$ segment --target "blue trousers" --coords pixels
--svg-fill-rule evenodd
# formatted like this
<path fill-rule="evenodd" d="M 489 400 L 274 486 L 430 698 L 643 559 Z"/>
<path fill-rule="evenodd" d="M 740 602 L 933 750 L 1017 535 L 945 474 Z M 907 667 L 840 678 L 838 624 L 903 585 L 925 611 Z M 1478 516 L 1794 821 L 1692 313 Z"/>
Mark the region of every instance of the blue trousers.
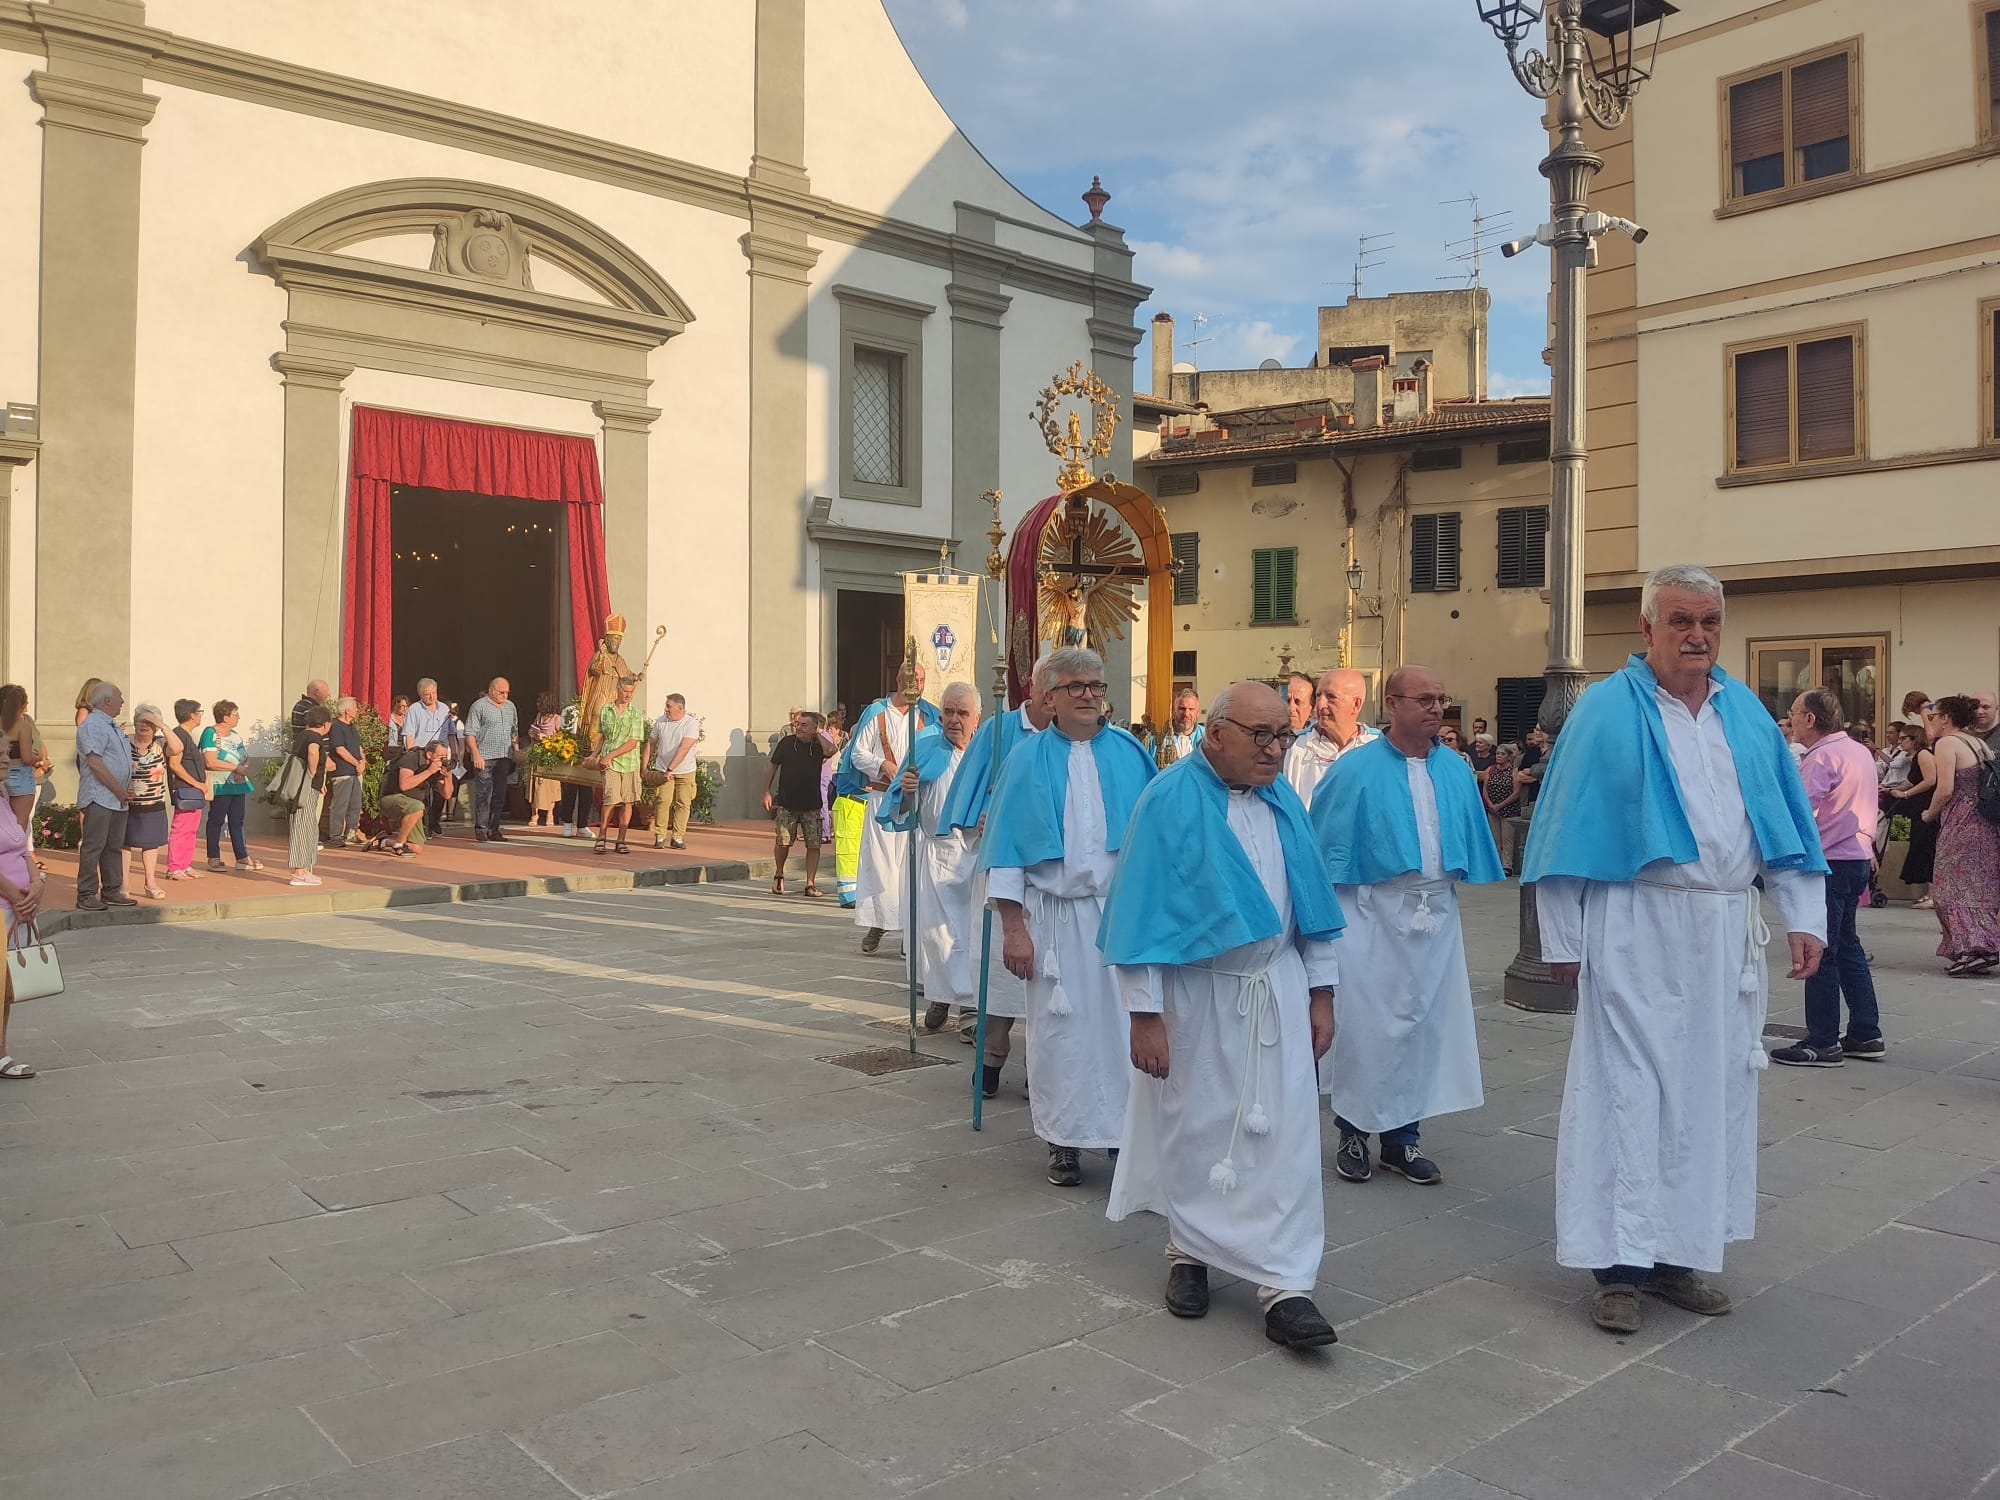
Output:
<path fill-rule="evenodd" d="M 1684 1273 L 1686 1268 L 1664 1263 L 1651 1266 L 1615 1265 L 1611 1267 L 1594 1269 L 1592 1274 L 1599 1285 L 1616 1285 L 1639 1286 L 1656 1272 L 1672 1275 Z"/>
<path fill-rule="evenodd" d="M 1379 1139 L 1383 1147 L 1415 1148 L 1418 1143 L 1420 1132 L 1420 1122 L 1412 1122 L 1403 1126 L 1380 1132 Z M 1365 1139 L 1369 1133 L 1364 1131 L 1336 1113 L 1335 1120 L 1338 1129 L 1344 1135 L 1359 1135 Z"/>
<path fill-rule="evenodd" d="M 1804 1005 L 1808 1046 L 1825 1049 L 1841 1041 L 1841 1002 L 1844 995 L 1849 1015 L 1847 1035 L 1857 1040 L 1874 1040 L 1882 1035 L 1876 994 L 1867 957 L 1857 928 L 1857 911 L 1871 884 L 1871 863 L 1865 860 L 1832 860 L 1826 886 L 1828 941 L 1818 971 L 1804 983 Z"/>

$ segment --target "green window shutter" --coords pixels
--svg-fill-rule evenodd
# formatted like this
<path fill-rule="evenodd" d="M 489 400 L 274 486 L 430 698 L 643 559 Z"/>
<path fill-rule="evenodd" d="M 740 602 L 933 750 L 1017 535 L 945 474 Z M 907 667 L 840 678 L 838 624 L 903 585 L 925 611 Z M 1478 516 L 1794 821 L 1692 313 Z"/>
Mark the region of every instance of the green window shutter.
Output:
<path fill-rule="evenodd" d="M 1172 533 L 1170 540 L 1173 558 L 1180 565 L 1174 579 L 1174 603 L 1191 605 L 1199 602 L 1200 573 L 1199 568 L 1199 534 L 1194 532 Z"/>
<path fill-rule="evenodd" d="M 1274 620 L 1289 622 L 1296 619 L 1296 574 L 1297 548 L 1274 549 L 1273 590 Z"/>
<path fill-rule="evenodd" d="M 1252 623 L 1268 623 L 1273 620 L 1273 599 L 1274 551 L 1270 549 L 1255 549 L 1253 553 L 1253 575 L 1252 580 L 1253 600 Z"/>

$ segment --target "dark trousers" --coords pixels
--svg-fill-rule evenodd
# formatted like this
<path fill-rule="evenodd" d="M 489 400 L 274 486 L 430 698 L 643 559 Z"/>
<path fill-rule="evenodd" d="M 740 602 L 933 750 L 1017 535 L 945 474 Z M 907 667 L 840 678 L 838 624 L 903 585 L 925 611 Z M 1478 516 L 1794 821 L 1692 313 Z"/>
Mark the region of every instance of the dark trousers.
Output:
<path fill-rule="evenodd" d="M 210 801 L 206 824 L 206 845 L 208 858 L 212 861 L 220 859 L 220 843 L 223 827 L 227 825 L 234 855 L 239 866 L 249 858 L 245 827 L 248 794 L 215 795 Z"/>
<path fill-rule="evenodd" d="M 1668 1276 L 1685 1274 L 1685 1268 L 1666 1263 L 1650 1266 L 1615 1265 L 1611 1267 L 1595 1269 L 1591 1272 L 1599 1285 L 1614 1285 L 1639 1286 L 1656 1273 Z"/>
<path fill-rule="evenodd" d="M 1379 1139 L 1383 1147 L 1398 1147 L 1409 1149 L 1417 1146 L 1420 1135 L 1420 1122 L 1412 1122 L 1404 1126 L 1380 1132 Z M 1359 1135 L 1365 1139 L 1369 1133 L 1354 1125 L 1336 1113 L 1335 1120 L 1337 1127 L 1343 1135 Z"/>
<path fill-rule="evenodd" d="M 1857 927 L 1857 907 L 1868 891 L 1872 874 L 1870 862 L 1863 860 L 1832 860 L 1826 886 L 1828 943 L 1818 970 L 1803 986 L 1808 1046 L 1824 1049 L 1841 1040 L 1841 1000 L 1845 997 L 1849 1018 L 1847 1035 L 1857 1040 L 1872 1040 L 1881 1037 L 1878 1004 L 1868 960 Z"/>
<path fill-rule="evenodd" d="M 499 833 L 513 773 L 513 763 L 510 758 L 488 760 L 485 768 L 476 773 L 474 793 L 474 826 L 491 834 Z"/>
<path fill-rule="evenodd" d="M 83 824 L 77 879 L 78 902 L 97 902 L 107 895 L 122 895 L 125 859 L 123 848 L 128 812 L 122 808 L 114 810 L 91 804 L 84 807 L 82 817 Z"/>
<path fill-rule="evenodd" d="M 596 789 L 588 784 L 571 783 L 557 807 L 557 821 L 581 827 L 586 826 L 591 820 Z"/>

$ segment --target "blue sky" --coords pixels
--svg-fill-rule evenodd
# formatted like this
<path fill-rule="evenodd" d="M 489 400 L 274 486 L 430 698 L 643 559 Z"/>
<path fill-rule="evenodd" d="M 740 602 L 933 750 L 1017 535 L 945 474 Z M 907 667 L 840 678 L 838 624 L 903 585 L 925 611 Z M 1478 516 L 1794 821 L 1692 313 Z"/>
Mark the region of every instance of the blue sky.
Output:
<path fill-rule="evenodd" d="M 1156 290 L 1139 321 L 1162 309 L 1175 314 L 1180 358 L 1187 359 L 1197 313 L 1207 318 L 1197 355 L 1204 368 L 1240 368 L 1273 356 L 1292 366 L 1310 362 L 1317 306 L 1343 302 L 1351 289 L 1358 234 L 1390 233 L 1393 244 L 1364 276 L 1365 293 L 1441 289 L 1455 271 L 1443 242 L 1470 234 L 1470 206 L 1444 202 L 1478 193 L 1484 213 L 1513 212 L 1506 238 L 1530 232 L 1547 214 L 1539 104 L 1520 90 L 1470 0 L 884 0 L 930 87 L 975 144 L 1024 191 L 1074 223 L 1088 216 L 1078 197 L 1097 173 L 1114 196 L 1105 217 L 1124 228 L 1138 255 L 1135 275 Z M 1494 396 L 1544 392 L 1546 251 L 1507 260 L 1488 255 L 1482 280 L 1493 294 L 1490 383 Z"/>

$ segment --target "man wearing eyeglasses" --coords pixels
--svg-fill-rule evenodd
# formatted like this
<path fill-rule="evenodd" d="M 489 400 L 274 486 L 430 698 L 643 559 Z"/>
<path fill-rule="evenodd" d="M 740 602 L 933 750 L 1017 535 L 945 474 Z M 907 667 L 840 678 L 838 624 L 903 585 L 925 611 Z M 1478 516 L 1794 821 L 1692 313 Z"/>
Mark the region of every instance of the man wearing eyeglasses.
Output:
<path fill-rule="evenodd" d="M 1299 734 L 1285 759 L 1284 776 L 1309 808 L 1318 785 L 1339 758 L 1378 738 L 1377 732 L 1362 723 L 1360 717 L 1368 692 L 1364 675 L 1352 669 L 1336 669 L 1321 675 L 1313 701 L 1314 714 L 1311 731 Z"/>
<path fill-rule="evenodd" d="M 1439 676 L 1427 666 L 1409 665 L 1394 670 L 1385 682 L 1388 733 L 1337 762 L 1317 789 L 1312 822 L 1347 923 L 1339 1040 L 1326 1073 L 1340 1139 L 1334 1168 L 1346 1182 L 1367 1182 L 1372 1174 L 1368 1136 L 1379 1136 L 1381 1166 L 1420 1186 L 1438 1185 L 1443 1173 L 1419 1147 L 1422 1120 L 1481 1107 L 1483 1086 L 1456 884 L 1498 882 L 1504 877 L 1475 776 L 1463 757 L 1438 740 L 1451 701 Z"/>
<path fill-rule="evenodd" d="M 1166 1308 L 1177 1317 L 1198 1318 L 1208 1310 L 1211 1267 L 1255 1286 L 1269 1340 L 1293 1349 L 1335 1343 L 1336 1333 L 1311 1299 L 1325 1245 L 1316 1063 L 1334 1040 L 1335 952 L 1342 919 L 1302 803 L 1279 773 L 1293 737 L 1287 703 L 1263 683 L 1242 682 L 1216 695 L 1201 751 L 1172 765 L 1150 784 L 1134 812 L 1105 909 L 1100 942 L 1127 1010 L 1135 1079 L 1107 1213 L 1114 1220 L 1148 1209 L 1168 1220 Z"/>
<path fill-rule="evenodd" d="M 977 866 L 988 873 L 988 896 L 1002 927 L 1002 961 L 1026 985 L 1032 1118 L 1037 1135 L 1049 1145 L 1048 1181 L 1061 1187 L 1081 1183 L 1081 1150 L 1115 1150 L 1121 1138 L 1131 1075 L 1124 1014 L 1096 945 L 1102 906 L 1133 808 L 1154 770 L 1151 758 L 1132 735 L 1100 720 L 1105 688 L 1102 657 L 1084 647 L 1053 650 L 1038 666 L 1033 680 L 1051 716 L 1050 730 L 1019 742 L 996 783 Z"/>
<path fill-rule="evenodd" d="M 1680 564 L 1654 571 L 1642 585 L 1640 626 L 1647 650 L 1583 693 L 1560 730 L 1530 829 L 1521 878 L 1534 885 L 1543 953 L 1557 983 L 1579 990 L 1556 1151 L 1557 1262 L 1593 1272 L 1592 1322 L 1618 1335 L 1641 1327 L 1641 1290 L 1699 1315 L 1728 1313 L 1731 1299 L 1699 1274 L 1720 1271 L 1727 1243 L 1752 1237 L 1756 1225 L 1759 1073 L 1768 1065 L 1761 1038 L 1769 998 L 1759 877 L 1787 928 L 1792 980 L 1816 973 L 1827 936 L 1826 866 L 1818 824 L 1784 740 L 1758 696 L 1719 668 L 1724 588 L 1708 569 Z"/>

